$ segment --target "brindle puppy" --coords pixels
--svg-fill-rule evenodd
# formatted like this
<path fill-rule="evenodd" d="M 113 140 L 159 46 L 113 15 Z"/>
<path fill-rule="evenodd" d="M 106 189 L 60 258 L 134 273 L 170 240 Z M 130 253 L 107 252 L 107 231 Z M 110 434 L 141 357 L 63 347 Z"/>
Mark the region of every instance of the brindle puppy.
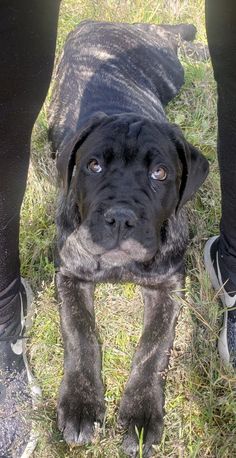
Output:
<path fill-rule="evenodd" d="M 61 321 L 65 350 L 64 374 L 58 402 L 58 425 L 68 443 L 85 444 L 92 440 L 96 422 L 102 422 L 105 408 L 101 369 L 100 349 L 95 330 L 93 299 L 95 283 L 105 281 L 118 282 L 131 281 L 142 286 L 145 310 L 143 333 L 133 361 L 131 372 L 120 407 L 120 422 L 126 431 L 123 446 L 128 455 L 137 456 L 137 440 L 135 427 L 144 428 L 145 453 L 147 457 L 151 452 L 152 445 L 159 442 L 163 430 L 164 383 L 179 307 L 178 295 L 183 287 L 184 277 L 184 265 L 183 258 L 188 238 L 187 221 L 182 207 L 192 197 L 204 180 L 208 171 L 208 163 L 198 150 L 186 141 L 178 128 L 167 121 L 163 107 L 174 97 L 184 82 L 182 67 L 176 55 L 177 46 L 181 39 L 192 40 L 195 34 L 195 27 L 184 25 L 169 27 L 88 22 L 84 22 L 69 35 L 58 70 L 50 111 L 50 138 L 53 150 L 57 153 L 57 167 L 62 184 L 60 202 L 57 219 L 60 269 L 57 275 L 57 285 L 61 302 Z"/>

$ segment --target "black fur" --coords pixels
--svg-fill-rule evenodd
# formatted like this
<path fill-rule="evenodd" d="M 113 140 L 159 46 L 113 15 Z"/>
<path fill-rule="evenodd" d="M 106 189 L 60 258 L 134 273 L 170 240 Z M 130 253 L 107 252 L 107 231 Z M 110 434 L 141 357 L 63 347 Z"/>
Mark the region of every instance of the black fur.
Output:
<path fill-rule="evenodd" d="M 100 351 L 95 329 L 93 302 L 94 285 L 98 282 L 106 281 L 117 282 L 130 281 L 141 285 L 145 307 L 143 333 L 133 363 L 131 372 L 120 407 L 119 419 L 126 432 L 123 447 L 129 456 L 138 454 L 135 427 L 144 428 L 145 456 L 150 455 L 152 445 L 160 440 L 163 427 L 164 385 L 167 366 L 179 309 L 179 301 L 175 298 L 181 295 L 184 279 L 184 265 L 183 258 L 188 239 L 187 222 L 183 206 L 195 193 L 207 175 L 208 163 L 198 150 L 186 141 L 177 126 L 169 124 L 162 108 L 177 92 L 183 83 L 183 71 L 176 54 L 177 44 L 181 37 L 193 37 L 195 30 L 193 26 L 166 27 L 84 22 L 68 38 L 59 68 L 50 111 L 50 139 L 57 156 L 57 163 L 61 185 L 61 195 L 57 217 L 60 270 L 57 276 L 57 285 L 60 299 L 61 323 L 65 349 L 64 375 L 58 403 L 58 425 L 68 443 L 86 444 L 92 440 L 95 422 L 102 422 L 105 409 L 102 384 Z M 155 171 L 164 179 L 155 179 Z"/>

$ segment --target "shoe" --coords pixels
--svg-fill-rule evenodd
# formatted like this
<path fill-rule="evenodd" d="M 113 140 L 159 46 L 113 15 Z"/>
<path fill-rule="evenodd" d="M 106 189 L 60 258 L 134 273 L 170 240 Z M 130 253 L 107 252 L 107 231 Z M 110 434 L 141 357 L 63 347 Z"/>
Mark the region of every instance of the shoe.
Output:
<path fill-rule="evenodd" d="M 205 267 L 209 275 L 213 288 L 220 294 L 218 294 L 224 308 L 223 325 L 219 335 L 218 344 L 218 349 L 220 357 L 225 364 L 231 364 L 235 370 L 236 368 L 236 292 L 236 288 L 230 280 L 228 271 L 226 269 L 222 264 L 222 258 L 219 254 L 218 246 L 219 242 L 219 237 L 215 236 L 210 238 L 207 242 L 204 249 L 204 259 Z"/>
<path fill-rule="evenodd" d="M 13 299 L 20 301 L 21 316 L 17 324 L 11 323 L 0 337 L 0 458 L 26 458 L 30 457 L 36 447 L 38 436 L 36 432 L 33 416 L 33 411 L 37 406 L 41 398 L 41 390 L 37 385 L 29 367 L 26 354 L 26 334 L 32 326 L 33 311 L 33 294 L 29 286 L 22 278 L 21 289 L 18 296 Z"/>

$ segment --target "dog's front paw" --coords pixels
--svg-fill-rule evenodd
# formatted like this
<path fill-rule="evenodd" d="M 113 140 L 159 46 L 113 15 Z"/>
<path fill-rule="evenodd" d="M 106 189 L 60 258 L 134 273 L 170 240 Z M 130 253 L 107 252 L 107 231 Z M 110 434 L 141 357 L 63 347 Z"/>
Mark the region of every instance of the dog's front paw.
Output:
<path fill-rule="evenodd" d="M 141 397 L 140 394 L 131 398 L 128 395 L 123 397 L 119 414 L 119 424 L 125 431 L 122 446 L 124 453 L 130 457 L 134 458 L 139 456 L 140 447 L 142 447 L 142 457 L 151 457 L 154 451 L 151 445 L 155 445 L 159 443 L 161 439 L 163 428 L 163 410 L 160 402 L 156 402 L 155 397 L 150 396 L 146 397 Z"/>
<path fill-rule="evenodd" d="M 102 424 L 104 416 L 105 408 L 103 397 L 100 398 L 95 389 L 96 388 L 90 389 L 81 386 L 73 390 L 66 388 L 64 384 L 62 384 L 60 396 L 58 402 L 57 413 L 58 429 L 61 431 L 66 442 L 71 445 L 84 445 L 92 442 L 94 435 L 96 426 Z"/>

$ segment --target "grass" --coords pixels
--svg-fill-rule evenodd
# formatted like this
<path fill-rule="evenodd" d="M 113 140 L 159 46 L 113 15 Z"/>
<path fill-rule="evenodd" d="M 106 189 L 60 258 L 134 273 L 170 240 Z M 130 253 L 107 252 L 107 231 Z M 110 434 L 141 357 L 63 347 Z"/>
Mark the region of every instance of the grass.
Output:
<path fill-rule="evenodd" d="M 215 151 L 216 139 L 216 93 L 210 64 L 185 61 L 186 83 L 177 98 L 168 106 L 167 112 L 169 120 L 180 125 L 189 141 L 200 148 L 211 162 L 211 174 L 193 202 L 189 206 L 189 210 L 192 238 L 187 257 L 186 297 L 183 301 L 171 358 L 166 390 L 166 406 L 165 429 L 161 444 L 154 453 L 154 457 L 189 458 L 236 458 L 236 397 L 235 392 L 236 378 L 230 371 L 222 367 L 217 356 L 216 341 L 220 326 L 221 312 L 203 267 L 202 254 L 204 243 L 210 235 L 217 234 L 220 215 L 220 198 L 218 170 Z M 54 214 L 56 194 L 55 166 L 49 155 L 46 137 L 47 122 L 44 107 L 35 126 L 32 147 L 32 156 L 27 189 L 22 212 L 21 237 L 21 252 L 22 274 L 30 280 L 34 289 L 37 312 L 29 346 L 29 355 L 34 372 L 43 390 L 43 402 L 37 414 L 40 439 L 34 458 L 71 457 L 123 458 L 120 449 L 121 436 L 116 426 L 116 415 L 124 385 L 128 375 L 132 356 L 141 332 L 143 309 L 139 288 L 132 285 L 100 285 L 96 291 L 96 315 L 103 346 L 103 378 L 106 389 L 106 419 L 100 435 L 91 446 L 80 448 L 69 448 L 63 441 L 56 427 L 56 398 L 63 370 L 63 353 L 54 283 L 54 253 L 55 235 Z M 198 29 L 198 40 L 206 42 L 204 22 L 204 0 L 198 0 L 98 0 L 66 0 L 62 3 L 58 34 L 57 59 L 67 34 L 83 19 L 110 20 L 176 23 L 186 21 L 194 23 Z M 139 442 L 142 449 L 142 436 L 139 431 Z"/>

